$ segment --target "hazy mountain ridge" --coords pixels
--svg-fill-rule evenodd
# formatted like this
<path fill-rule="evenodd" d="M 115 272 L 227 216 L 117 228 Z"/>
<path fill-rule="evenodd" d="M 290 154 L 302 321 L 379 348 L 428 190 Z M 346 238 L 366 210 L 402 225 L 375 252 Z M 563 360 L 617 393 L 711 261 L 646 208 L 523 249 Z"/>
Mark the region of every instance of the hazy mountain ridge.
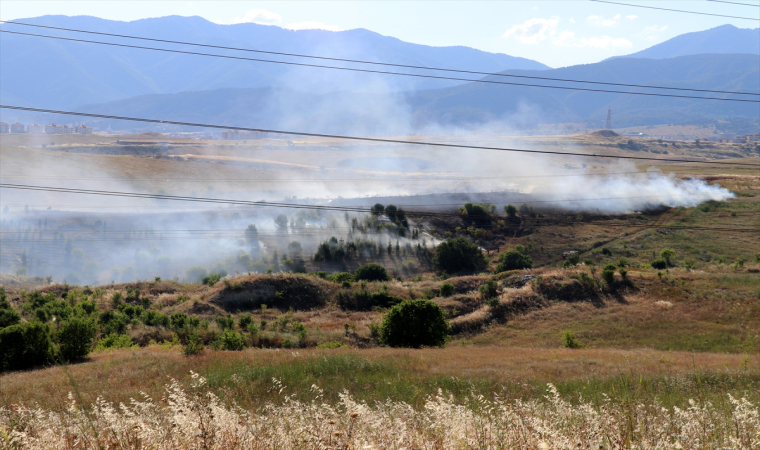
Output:
<path fill-rule="evenodd" d="M 4 34 L 0 44 L 2 58 L 0 95 L 37 106 L 66 107 L 103 102 L 145 94 L 217 89 L 230 87 L 247 88 L 278 86 L 318 93 L 349 89 L 372 91 L 404 90 L 450 86 L 460 83 L 437 80 L 299 67 L 277 64 L 187 55 Z M 545 65 L 528 59 L 486 52 L 466 47 L 434 47 L 409 43 L 363 29 L 335 32 L 320 30 L 292 30 L 256 24 L 219 25 L 198 17 L 173 16 L 127 22 L 112 21 L 86 16 L 43 16 L 17 21 L 43 25 L 242 48 L 434 67 L 443 67 L 492 72 L 514 69 L 548 69 Z M 160 43 L 41 29 L 3 23 L 2 28 L 8 30 L 188 51 L 274 60 L 345 66 L 416 73 L 420 71 L 326 61 Z"/>
<path fill-rule="evenodd" d="M 760 54 L 760 28 L 750 29 L 744 29 L 729 25 L 723 25 L 711 29 L 679 35 L 666 41 L 635 53 L 623 56 L 618 56 L 608 59 L 627 58 L 639 58 L 662 59 L 698 54 Z"/>
<path fill-rule="evenodd" d="M 286 88 L 223 89 L 172 94 L 151 94 L 112 102 L 82 106 L 80 111 L 247 127 L 255 127 L 330 133 L 383 134 L 399 134 L 444 128 L 478 129 L 486 127 L 496 130 L 531 128 L 537 124 L 571 122 L 600 127 L 610 106 L 614 112 L 614 127 L 665 124 L 699 124 L 733 120 L 745 127 L 747 123 L 758 125 L 760 116 L 757 103 L 746 103 L 632 95 L 478 83 L 447 88 L 412 91 L 393 94 L 377 94 L 346 91 L 321 94 L 309 93 Z M 512 71 L 521 75 L 631 83 L 718 90 L 760 91 L 760 68 L 754 55 L 693 55 L 663 60 L 622 58 L 598 63 L 544 71 Z M 560 86 L 571 86 L 626 91 L 625 87 L 564 83 L 490 76 L 492 80 Z M 639 91 L 680 95 L 725 97 L 726 95 L 646 89 L 635 89 Z M 109 124 L 131 129 L 136 124 L 117 124 L 112 121 L 88 121 L 104 129 Z M 72 118 L 60 117 L 61 121 L 70 122 Z"/>

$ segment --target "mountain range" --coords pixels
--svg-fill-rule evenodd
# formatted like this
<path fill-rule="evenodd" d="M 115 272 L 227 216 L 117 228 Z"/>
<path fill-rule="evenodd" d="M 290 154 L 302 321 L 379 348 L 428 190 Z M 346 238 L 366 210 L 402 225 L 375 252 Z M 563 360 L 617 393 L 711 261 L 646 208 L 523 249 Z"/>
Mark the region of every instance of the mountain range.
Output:
<path fill-rule="evenodd" d="M 319 93 L 343 90 L 388 92 L 451 86 L 459 83 L 450 81 L 298 67 L 282 64 L 207 57 L 67 41 L 4 33 L 0 43 L 2 57 L 0 95 L 5 102 L 62 108 L 109 101 L 141 95 L 229 88 L 286 87 L 307 92 Z M 125 22 L 114 21 L 91 17 L 43 16 L 17 21 L 32 24 L 240 48 L 410 65 L 462 69 L 491 73 L 514 69 L 542 70 L 550 67 L 532 60 L 459 46 L 435 47 L 409 43 L 363 29 L 336 32 L 321 30 L 290 30 L 274 26 L 254 24 L 219 25 L 199 17 L 173 16 Z M 2 24 L 3 30 L 177 50 L 287 62 L 299 62 L 365 69 L 400 71 L 377 66 L 300 58 L 125 39 L 9 24 Z M 409 73 L 423 73 L 418 70 L 403 70 Z"/>
<path fill-rule="evenodd" d="M 679 95 L 727 97 L 723 94 L 668 90 L 635 89 L 640 92 L 673 95 L 668 97 L 595 92 L 581 89 L 626 91 L 631 88 L 500 76 L 486 76 L 485 81 L 577 88 L 573 90 L 471 82 L 460 82 L 311 68 L 177 54 L 5 34 L 0 42 L 2 54 L 0 97 L 6 103 L 171 120 L 332 133 L 379 134 L 402 134 L 452 128 L 469 130 L 531 128 L 542 123 L 584 123 L 598 128 L 611 106 L 616 127 L 664 124 L 720 124 L 726 131 L 755 132 L 760 125 L 760 107 L 755 103 L 684 99 Z M 197 17 L 168 17 L 120 23 L 91 17 L 45 16 L 23 22 L 199 43 L 434 67 L 446 67 L 524 77 L 539 77 L 712 90 L 760 92 L 760 29 L 741 29 L 727 25 L 696 33 L 684 34 L 640 52 L 595 63 L 552 69 L 535 61 L 461 47 L 434 47 L 412 44 L 361 29 L 338 32 L 319 30 L 294 31 L 256 24 L 218 25 Z M 158 129 L 153 126 L 85 119 L 97 128 Z M 130 44 L 234 55 L 238 52 L 130 41 Z M 84 36 L 69 32 L 39 32 L 123 43 L 124 39 Z M 295 59 L 243 52 L 245 57 L 290 61 Z M 30 32 L 30 27 L 14 25 L 13 31 Z M 326 61 L 308 61 L 319 64 L 340 65 L 345 63 Z M 57 122 L 70 123 L 71 117 L 58 117 Z M 360 68 L 387 70 L 382 67 L 365 65 Z"/>

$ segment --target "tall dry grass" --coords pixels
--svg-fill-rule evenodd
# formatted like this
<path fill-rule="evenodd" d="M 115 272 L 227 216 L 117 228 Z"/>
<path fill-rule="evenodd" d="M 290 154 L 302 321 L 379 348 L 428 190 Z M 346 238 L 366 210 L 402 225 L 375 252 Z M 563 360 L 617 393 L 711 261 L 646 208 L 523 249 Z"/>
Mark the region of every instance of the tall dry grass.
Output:
<path fill-rule="evenodd" d="M 747 400 L 730 397 L 733 408 L 728 412 L 716 410 L 710 403 L 691 402 L 689 407 L 668 409 L 656 404 L 606 403 L 597 408 L 589 403 L 570 404 L 551 386 L 545 399 L 525 401 L 473 395 L 460 403 L 440 392 L 429 396 L 421 409 L 402 402 L 385 401 L 372 404 L 357 401 L 345 391 L 336 404 L 327 404 L 319 387 L 312 386 L 313 400 L 305 403 L 287 395 L 282 402 L 264 404 L 252 411 L 225 405 L 215 394 L 206 391 L 204 377 L 194 374 L 187 389 L 172 379 L 160 401 L 145 397 L 115 406 L 99 398 L 89 409 L 79 405 L 70 393 L 68 410 L 62 412 L 19 406 L 0 408 L 0 443 L 7 449 L 234 449 L 411 449 L 415 448 L 436 449 L 642 449 L 711 448 L 760 449 L 760 410 Z M 275 378 L 271 389 L 283 395 L 287 388 Z"/>

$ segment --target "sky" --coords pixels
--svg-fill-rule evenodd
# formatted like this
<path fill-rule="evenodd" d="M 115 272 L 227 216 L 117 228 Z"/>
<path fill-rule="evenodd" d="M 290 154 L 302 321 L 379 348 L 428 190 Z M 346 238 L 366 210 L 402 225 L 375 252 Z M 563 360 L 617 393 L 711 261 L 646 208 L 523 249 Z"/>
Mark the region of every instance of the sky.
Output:
<path fill-rule="evenodd" d="M 120 1 L 0 0 L 0 20 L 10 20 L 40 16 L 44 14 L 89 15 L 106 19 L 127 21 L 171 15 L 200 16 L 216 23 L 227 24 L 253 22 L 295 29 L 317 28 L 337 31 L 358 28 L 364 28 L 409 42 L 435 46 L 463 45 L 481 50 L 529 58 L 553 67 L 597 62 L 612 56 L 630 54 L 684 33 L 703 30 L 726 24 L 732 24 L 741 28 L 758 28 L 760 20 L 747 20 L 663 11 L 588 1 L 539 1 L 199 1 L 167 1 L 145 0 Z M 760 19 L 760 8 L 705 0 L 657 1 L 623 0 L 624 3 Z M 745 4 L 760 5 L 759 0 L 734 0 Z"/>

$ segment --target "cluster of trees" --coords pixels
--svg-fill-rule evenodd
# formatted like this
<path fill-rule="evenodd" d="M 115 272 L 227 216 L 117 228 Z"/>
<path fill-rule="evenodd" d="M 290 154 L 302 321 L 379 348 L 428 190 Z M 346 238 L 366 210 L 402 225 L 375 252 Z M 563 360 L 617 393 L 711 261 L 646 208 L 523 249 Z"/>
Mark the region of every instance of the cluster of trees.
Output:
<path fill-rule="evenodd" d="M 396 223 L 401 225 L 405 228 L 408 228 L 409 226 L 405 211 L 401 208 L 391 204 L 386 206 L 380 203 L 376 203 L 370 210 L 372 215 L 377 216 L 383 214 L 385 214 L 391 222 Z"/>
<path fill-rule="evenodd" d="M 0 371 L 20 370 L 56 362 L 60 363 L 78 360 L 89 354 L 97 331 L 97 326 L 92 316 L 95 310 L 95 303 L 86 301 L 77 301 L 77 299 L 57 300 L 54 294 L 43 295 L 38 292 L 27 295 L 23 307 L 23 313 L 28 319 L 22 323 L 22 315 L 15 311 L 7 300 L 6 290 L 0 286 Z"/>
<path fill-rule="evenodd" d="M 386 254 L 391 257 L 394 255 L 399 256 L 415 253 L 418 257 L 428 253 L 427 247 L 418 242 L 414 247 L 408 241 L 403 247 L 398 240 L 395 245 L 390 242 L 385 246 L 373 240 L 356 238 L 352 241 L 345 241 L 334 236 L 319 245 L 313 258 L 315 262 L 321 262 L 328 261 L 339 262 L 353 259 L 381 257 Z"/>

